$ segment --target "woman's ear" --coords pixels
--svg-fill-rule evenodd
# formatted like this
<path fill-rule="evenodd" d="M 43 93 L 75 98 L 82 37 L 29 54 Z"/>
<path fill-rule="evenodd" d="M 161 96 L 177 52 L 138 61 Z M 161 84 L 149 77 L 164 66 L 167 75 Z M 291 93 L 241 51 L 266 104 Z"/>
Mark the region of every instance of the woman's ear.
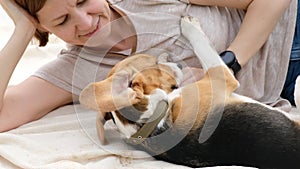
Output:
<path fill-rule="evenodd" d="M 46 33 L 47 32 L 49 32 L 44 26 L 39 23 L 36 25 L 38 31 Z"/>
<path fill-rule="evenodd" d="M 40 47 L 42 46 L 46 46 L 47 42 L 48 44 L 49 38 L 49 33 L 46 29 L 46 28 L 42 26 L 42 25 L 38 23 L 36 27 L 37 27 L 36 31 L 34 37 L 35 35 L 35 38 L 39 41 L 39 45 Z"/>

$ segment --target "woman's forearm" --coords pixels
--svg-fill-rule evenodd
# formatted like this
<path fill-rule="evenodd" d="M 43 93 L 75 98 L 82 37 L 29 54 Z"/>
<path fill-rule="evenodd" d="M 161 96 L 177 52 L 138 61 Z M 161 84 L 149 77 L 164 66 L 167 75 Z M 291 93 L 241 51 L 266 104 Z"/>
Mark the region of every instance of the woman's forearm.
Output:
<path fill-rule="evenodd" d="M 235 38 L 227 49 L 233 51 L 236 55 L 238 62 L 243 66 L 250 60 L 263 45 L 274 28 L 277 22 L 283 14 L 289 5 L 292 0 L 189 0 L 190 3 L 199 5 L 216 6 L 235 8 L 246 10 L 246 13 L 237 36 Z"/>
<path fill-rule="evenodd" d="M 13 34 L 7 43 L 4 47 L 0 52 L 0 73 L 1 71 L 0 80 L 0 111 L 1 111 L 3 104 L 3 100 L 5 92 L 7 88 L 8 83 L 14 70 L 16 66 L 23 54 L 27 46 L 31 40 L 34 34 L 35 30 L 33 27 L 28 27 L 24 26 L 21 28 L 16 28 Z"/>
<path fill-rule="evenodd" d="M 233 50 L 239 62 L 243 66 L 250 60 L 263 45 L 276 25 L 278 21 L 285 11 L 288 6 L 289 6 L 290 2 L 289 0 L 254 0 L 248 5 L 247 12 L 245 16 L 242 24 L 238 33 L 236 37 L 227 50 Z"/>
<path fill-rule="evenodd" d="M 254 0 L 189 0 L 190 3 L 193 4 L 197 5 L 212 6 L 227 7 L 232 8 L 243 9 L 247 9 L 248 5 Z"/>

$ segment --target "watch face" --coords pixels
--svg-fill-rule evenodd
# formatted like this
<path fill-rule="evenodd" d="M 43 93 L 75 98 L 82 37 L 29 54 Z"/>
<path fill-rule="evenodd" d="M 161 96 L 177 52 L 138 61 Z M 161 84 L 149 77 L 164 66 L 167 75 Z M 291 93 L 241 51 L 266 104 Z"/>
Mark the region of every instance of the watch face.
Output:
<path fill-rule="evenodd" d="M 236 58 L 234 53 L 231 51 L 225 51 L 220 54 L 220 55 L 222 59 L 227 66 L 233 70 L 234 74 L 238 73 L 240 71 L 241 67 Z"/>
<path fill-rule="evenodd" d="M 221 54 L 223 55 L 221 56 L 223 60 L 228 67 L 232 67 L 231 66 L 234 62 L 235 61 L 235 57 L 233 53 L 229 51 L 227 51 Z"/>

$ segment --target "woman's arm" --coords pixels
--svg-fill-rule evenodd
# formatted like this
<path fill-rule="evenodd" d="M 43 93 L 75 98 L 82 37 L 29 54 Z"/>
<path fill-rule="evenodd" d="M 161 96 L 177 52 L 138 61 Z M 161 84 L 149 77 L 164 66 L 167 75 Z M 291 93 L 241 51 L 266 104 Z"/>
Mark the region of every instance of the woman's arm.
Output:
<path fill-rule="evenodd" d="M 15 68 L 32 38 L 36 29 L 34 23 L 27 18 L 18 8 L 18 7 L 9 0 L 0 0 L 1 6 L 4 8 L 15 24 L 15 28 L 13 33 L 8 42 L 0 52 L 0 70 L 1 74 L 0 79 L 0 111 L 3 106 L 3 100 L 4 96 L 8 83 Z"/>
<path fill-rule="evenodd" d="M 3 105 L 2 109 L 0 113 L 0 132 L 6 131 L 20 126 L 21 125 L 38 119 L 42 117 L 54 109 L 69 103 L 72 103 L 73 99 L 72 94 L 44 80 L 37 77 L 32 76 L 27 79 L 21 83 L 15 86 L 10 86 L 6 91 L 3 101 Z"/>
<path fill-rule="evenodd" d="M 251 1 L 256 1 L 254 0 L 190 0 L 188 1 L 192 4 L 200 5 L 211 6 L 230 7 L 228 8 L 248 9 L 246 8 L 253 2 Z"/>
<path fill-rule="evenodd" d="M 28 13 L 23 12 L 9 0 L 0 0 L 0 4 L 6 11 L 15 23 L 15 29 L 10 39 L 0 52 L 0 73 L 1 71 L 0 80 L 0 132 L 6 131 L 17 127 L 28 122 L 38 119 L 54 109 L 65 104 L 72 102 L 72 94 L 43 80 L 36 77 L 30 77 L 19 85 L 8 87 L 8 83 L 15 68 L 32 38 L 36 29 L 36 24 L 34 20 L 31 20 L 31 16 L 26 16 Z"/>
<path fill-rule="evenodd" d="M 233 8 L 243 9 L 247 11 L 238 33 L 236 37 L 227 49 L 233 51 L 236 55 L 237 59 L 243 67 L 249 60 L 263 45 L 272 31 L 275 26 L 277 22 L 283 14 L 286 9 L 290 4 L 291 0 L 190 0 L 190 3 L 201 5 L 218 6 L 228 7 Z"/>

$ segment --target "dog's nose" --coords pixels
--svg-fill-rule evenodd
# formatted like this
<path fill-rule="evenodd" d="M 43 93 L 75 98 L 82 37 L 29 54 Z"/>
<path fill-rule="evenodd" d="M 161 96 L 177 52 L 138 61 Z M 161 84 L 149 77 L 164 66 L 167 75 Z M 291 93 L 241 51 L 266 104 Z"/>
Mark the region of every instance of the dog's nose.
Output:
<path fill-rule="evenodd" d="M 178 63 L 177 62 L 177 67 L 181 69 L 182 69 L 182 65 Z"/>

